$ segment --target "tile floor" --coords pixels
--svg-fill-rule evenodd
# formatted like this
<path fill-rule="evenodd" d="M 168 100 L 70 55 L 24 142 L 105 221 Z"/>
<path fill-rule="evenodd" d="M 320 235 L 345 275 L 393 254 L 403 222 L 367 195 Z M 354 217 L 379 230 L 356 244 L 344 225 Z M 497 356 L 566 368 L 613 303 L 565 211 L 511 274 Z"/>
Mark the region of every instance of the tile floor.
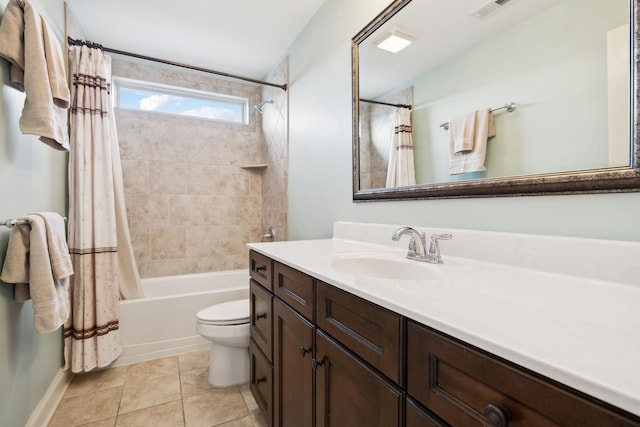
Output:
<path fill-rule="evenodd" d="M 48 427 L 162 427 L 166 426 L 205 427 L 262 427 L 266 425 L 247 384 L 228 388 L 214 388 L 208 382 L 209 350 L 202 350 L 119 367 L 111 368 L 74 377 L 50 422 Z"/>

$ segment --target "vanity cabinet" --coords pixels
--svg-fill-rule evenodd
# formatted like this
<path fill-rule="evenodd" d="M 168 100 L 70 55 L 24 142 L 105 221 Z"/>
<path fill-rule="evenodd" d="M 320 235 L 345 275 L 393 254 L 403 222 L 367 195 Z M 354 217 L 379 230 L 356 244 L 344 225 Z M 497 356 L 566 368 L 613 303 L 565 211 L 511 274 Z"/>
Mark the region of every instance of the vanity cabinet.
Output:
<path fill-rule="evenodd" d="M 269 342 L 264 328 L 251 328 L 251 390 L 270 425 L 293 427 L 354 427 L 367 426 L 446 427 L 489 426 L 640 427 L 640 418 L 474 347 L 278 262 L 251 251 L 252 317 L 272 300 L 271 348 L 261 348 Z M 262 282 L 254 279 L 254 269 L 267 265 L 259 272 L 272 271 L 271 281 L 260 276 Z"/>
<path fill-rule="evenodd" d="M 557 426 L 604 427 L 639 426 L 638 420 L 629 419 L 584 395 L 476 348 L 412 321 L 408 321 L 407 332 L 407 391 L 410 396 L 453 426 L 459 427 L 506 426 L 529 426 L 544 427 Z"/>

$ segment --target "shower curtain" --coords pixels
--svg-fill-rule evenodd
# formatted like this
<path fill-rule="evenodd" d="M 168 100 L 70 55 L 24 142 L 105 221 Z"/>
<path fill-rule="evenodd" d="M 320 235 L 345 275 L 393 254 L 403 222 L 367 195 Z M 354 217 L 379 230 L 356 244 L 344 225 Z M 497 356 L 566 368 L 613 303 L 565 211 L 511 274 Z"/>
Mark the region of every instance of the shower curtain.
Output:
<path fill-rule="evenodd" d="M 387 188 L 394 187 L 415 185 L 414 149 L 411 134 L 412 130 L 411 121 L 411 110 L 407 108 L 396 108 L 394 115 L 394 131 L 390 148 L 386 185 Z"/>
<path fill-rule="evenodd" d="M 118 226 L 127 228 L 124 206 L 121 170 L 118 146 L 110 118 L 114 114 L 110 98 L 111 60 L 101 50 L 84 46 L 73 48 L 70 54 L 70 70 L 72 78 L 71 99 L 69 173 L 69 246 L 75 272 L 70 282 L 71 314 L 64 328 L 64 341 L 65 369 L 70 369 L 74 372 L 84 372 L 110 364 L 121 352 L 118 315 L 119 285 L 119 269 L 127 268 L 127 262 L 134 262 L 133 257 L 120 266 L 119 251 L 126 253 L 130 242 L 121 240 L 128 232 L 118 230 Z M 133 296 L 141 296 L 141 292 L 135 288 L 124 292 Z"/>

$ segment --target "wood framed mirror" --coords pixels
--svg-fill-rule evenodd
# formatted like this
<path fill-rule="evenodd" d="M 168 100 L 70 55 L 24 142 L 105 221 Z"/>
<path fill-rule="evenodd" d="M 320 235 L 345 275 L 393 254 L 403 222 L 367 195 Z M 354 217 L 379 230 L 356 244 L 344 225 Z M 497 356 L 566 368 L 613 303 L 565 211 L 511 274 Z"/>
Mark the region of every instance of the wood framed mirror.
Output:
<path fill-rule="evenodd" d="M 353 125 L 353 201 L 507 196 L 640 191 L 638 136 L 638 0 L 542 0 L 534 2 L 519 0 L 459 0 L 395 0 L 352 39 Z M 444 126 L 471 112 L 490 109 L 496 136 L 487 138 L 483 170 L 451 174 L 452 152 L 451 130 Z M 398 111 L 404 108 L 411 111 L 409 125 L 413 148 L 415 184 L 388 185 L 386 177 L 394 167 L 392 146 Z M 376 45 L 390 33 L 408 34 L 413 41 L 406 49 L 394 54 L 381 50 Z"/>

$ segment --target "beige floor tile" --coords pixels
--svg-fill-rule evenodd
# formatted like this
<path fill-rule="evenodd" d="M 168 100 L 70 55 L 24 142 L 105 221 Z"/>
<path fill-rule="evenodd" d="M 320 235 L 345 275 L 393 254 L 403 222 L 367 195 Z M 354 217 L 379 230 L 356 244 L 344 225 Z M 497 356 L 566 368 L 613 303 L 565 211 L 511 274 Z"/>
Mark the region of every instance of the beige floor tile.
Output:
<path fill-rule="evenodd" d="M 157 377 L 164 376 L 171 374 L 178 373 L 178 356 L 171 356 L 133 364 L 128 366 L 126 382 L 149 379 Z"/>
<path fill-rule="evenodd" d="M 119 414 L 122 414 L 177 400 L 181 399 L 179 373 L 143 380 L 127 381 L 124 387 L 120 404 Z"/>
<path fill-rule="evenodd" d="M 203 393 L 183 399 L 185 418 L 185 425 L 188 427 L 209 427 L 245 417 L 249 414 L 241 394 L 237 387 L 231 387 L 222 389 L 215 389 L 209 392 Z"/>
<path fill-rule="evenodd" d="M 268 427 L 268 424 L 262 413 L 259 409 L 254 409 L 256 410 L 251 411 L 250 415 L 255 427 Z"/>
<path fill-rule="evenodd" d="M 111 417 L 113 418 L 110 418 L 87 424 L 78 427 L 115 427 L 116 423 L 116 417 Z"/>
<path fill-rule="evenodd" d="M 184 427 L 184 422 L 182 401 L 176 401 L 156 406 L 136 411 L 118 416 L 116 427 L 142 427 L 146 426 L 161 427 Z"/>
<path fill-rule="evenodd" d="M 216 427 L 254 427 L 254 424 L 252 419 L 250 416 L 246 416 L 246 417 L 216 425 Z"/>
<path fill-rule="evenodd" d="M 64 397 L 76 396 L 100 390 L 103 390 L 124 385 L 127 370 L 127 366 L 122 366 L 81 374 L 75 374 L 70 384 L 65 393 Z"/>
<path fill-rule="evenodd" d="M 123 391 L 123 387 L 115 387 L 115 388 L 88 393 L 82 395 L 63 398 L 49 424 L 49 427 L 73 427 L 91 423 L 113 417 L 117 415 L 119 402 Z"/>
<path fill-rule="evenodd" d="M 183 398 L 210 391 L 215 388 L 208 382 L 208 367 L 205 368 L 193 369 L 189 371 L 180 373 L 180 378 Z"/>
<path fill-rule="evenodd" d="M 209 365 L 210 351 L 209 349 L 204 349 L 178 355 L 179 363 L 179 368 L 181 372 L 188 371 L 194 369 L 207 367 L 207 369 Z"/>
<path fill-rule="evenodd" d="M 254 397 L 250 390 L 249 383 L 238 386 L 247 407 L 250 412 L 254 411 L 259 409 Z"/>

